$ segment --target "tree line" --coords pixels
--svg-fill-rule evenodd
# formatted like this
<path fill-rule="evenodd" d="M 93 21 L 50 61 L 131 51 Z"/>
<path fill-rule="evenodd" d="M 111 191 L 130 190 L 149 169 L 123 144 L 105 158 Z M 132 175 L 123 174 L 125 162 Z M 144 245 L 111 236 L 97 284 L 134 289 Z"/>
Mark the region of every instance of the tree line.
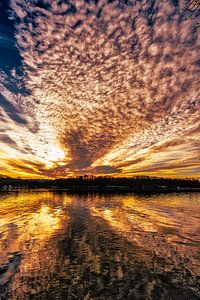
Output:
<path fill-rule="evenodd" d="M 102 190 L 110 190 L 114 189 L 123 190 L 163 190 L 167 190 L 174 189 L 178 190 L 185 189 L 200 189 L 200 181 L 197 179 L 175 179 L 155 177 L 144 176 L 128 177 L 118 177 L 98 176 L 98 177 L 83 175 L 85 176 L 81 176 L 72 178 L 50 179 L 25 179 L 5 177 L 0 178 L 0 190 L 18 189 L 20 188 L 31 189 L 44 188 L 76 190 L 93 190 L 97 189 Z"/>

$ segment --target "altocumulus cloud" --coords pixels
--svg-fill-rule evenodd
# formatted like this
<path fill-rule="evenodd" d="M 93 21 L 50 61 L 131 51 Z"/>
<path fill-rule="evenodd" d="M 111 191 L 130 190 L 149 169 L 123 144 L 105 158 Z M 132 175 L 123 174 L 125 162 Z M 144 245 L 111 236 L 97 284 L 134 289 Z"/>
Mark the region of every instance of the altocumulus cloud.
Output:
<path fill-rule="evenodd" d="M 1 73 L 1 89 L 4 97 L 1 112 L 4 119 L 4 133 L 18 145 L 13 149 L 1 154 L 3 164 L 9 156 L 42 164 L 42 168 L 38 172 L 39 176 L 60 176 L 83 173 L 100 174 L 111 173 L 125 175 L 145 173 L 172 176 L 197 176 L 198 163 L 197 158 L 199 150 L 197 146 L 199 131 L 199 73 L 200 69 L 199 58 L 199 33 L 191 31 L 191 19 L 185 20 L 181 2 L 168 0 L 162 1 L 78 1 L 33 1 L 11 0 L 10 17 L 13 21 L 16 29 L 15 37 L 22 60 L 23 73 L 20 77 L 13 73 L 13 80 L 23 83 L 28 93 L 16 93 L 6 86 L 6 75 Z M 6 143 L 5 137 L 1 142 L 10 147 L 12 143 Z M 31 171 L 25 167 L 21 172 Z M 23 150 L 28 148 L 26 155 Z"/>

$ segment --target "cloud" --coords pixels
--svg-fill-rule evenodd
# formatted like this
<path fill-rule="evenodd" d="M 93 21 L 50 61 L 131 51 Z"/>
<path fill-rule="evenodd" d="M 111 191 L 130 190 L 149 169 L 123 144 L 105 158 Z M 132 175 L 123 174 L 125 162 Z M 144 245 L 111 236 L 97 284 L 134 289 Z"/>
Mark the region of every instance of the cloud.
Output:
<path fill-rule="evenodd" d="M 8 144 L 13 147 L 18 148 L 17 143 L 7 135 L 5 134 L 0 134 L 0 142 Z"/>
<path fill-rule="evenodd" d="M 180 145 L 184 144 L 184 140 L 182 139 L 175 139 L 177 140 L 166 141 L 164 144 L 160 145 L 156 145 L 151 148 L 154 153 L 157 152 L 163 151 L 170 148 L 179 146 Z"/>
<path fill-rule="evenodd" d="M 117 174 L 121 173 L 121 170 L 118 168 L 117 168 L 110 166 L 98 166 L 96 167 L 95 167 L 93 171 L 95 175 L 96 174 L 113 174 L 117 173 Z"/>
<path fill-rule="evenodd" d="M 192 20 L 184 20 L 184 13 L 177 1 L 142 1 L 126 2 L 116 1 L 109 3 L 103 0 L 96 2 L 77 1 L 69 3 L 62 1 L 46 1 L 42 4 L 35 0 L 28 3 L 22 0 L 11 0 L 12 15 L 16 28 L 16 40 L 23 64 L 23 73 L 21 80 L 28 93 L 24 94 L 19 91 L 17 101 L 22 115 L 12 107 L 7 113 L 14 123 L 27 120 L 29 121 L 21 125 L 29 130 L 33 124 L 35 129 L 28 134 L 30 141 L 24 133 L 13 140 L 30 150 L 38 161 L 46 162 L 46 174 L 51 175 L 79 174 L 87 171 L 94 173 L 118 170 L 123 174 L 139 172 L 163 161 L 170 166 L 171 154 L 177 159 L 175 164 L 178 171 L 180 156 L 190 157 L 189 148 L 195 152 L 192 145 L 198 139 L 196 125 L 199 118 L 199 72 L 200 68 L 198 55 L 199 41 L 198 33 L 191 31 Z M 189 132 L 193 132 L 193 140 L 190 146 Z M 181 152 L 174 152 L 181 147 Z M 37 142 L 40 152 L 36 149 Z M 3 87 L 8 89 L 3 81 Z M 11 94 L 15 93 L 9 89 Z"/>
<path fill-rule="evenodd" d="M 1 94 L 0 97 L 0 105 L 8 115 L 13 121 L 18 123 L 21 124 L 25 124 L 23 125 L 27 124 L 27 121 L 21 116 L 20 115 L 17 111 L 16 107 L 11 103 L 4 97 Z"/>

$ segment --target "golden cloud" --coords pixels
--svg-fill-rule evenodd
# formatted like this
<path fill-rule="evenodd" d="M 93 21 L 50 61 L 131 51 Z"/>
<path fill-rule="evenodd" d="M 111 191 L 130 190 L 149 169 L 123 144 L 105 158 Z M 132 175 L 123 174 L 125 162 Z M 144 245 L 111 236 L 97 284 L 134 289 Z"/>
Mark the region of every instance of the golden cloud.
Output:
<path fill-rule="evenodd" d="M 182 158 L 189 161 L 191 168 L 188 175 L 199 176 L 192 168 L 197 162 L 193 160 L 199 150 L 194 145 L 198 141 L 199 125 L 199 73 L 200 67 L 198 51 L 200 45 L 198 32 L 191 32 L 192 19 L 184 20 L 184 13 L 180 6 L 176 5 L 171 1 L 128 1 L 126 4 L 120 1 L 110 1 L 87 2 L 78 0 L 70 2 L 45 0 L 43 4 L 35 0 L 29 2 L 21 0 L 11 0 L 11 14 L 16 26 L 16 40 L 23 62 L 23 75 L 21 79 L 29 93 L 16 95 L 8 90 L 5 85 L 5 74 L 1 74 L 1 89 L 4 95 L 4 104 L 1 122 L 5 125 L 3 142 L 8 147 L 12 145 L 14 149 L 7 151 L 7 159 L 18 158 L 45 164 L 40 175 L 57 177 L 72 174 L 89 173 L 94 174 L 118 173 L 128 175 L 155 170 L 156 174 L 165 175 L 166 168 L 179 176 Z M 5 107 L 6 102 L 16 108 L 14 116 Z M 20 79 L 14 76 L 17 83 Z"/>

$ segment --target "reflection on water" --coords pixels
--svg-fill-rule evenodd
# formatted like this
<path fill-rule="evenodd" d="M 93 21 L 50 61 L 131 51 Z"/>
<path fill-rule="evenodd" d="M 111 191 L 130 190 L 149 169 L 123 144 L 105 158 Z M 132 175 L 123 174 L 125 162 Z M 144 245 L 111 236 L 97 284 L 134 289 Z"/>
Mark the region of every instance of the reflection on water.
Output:
<path fill-rule="evenodd" d="M 69 195 L 65 193 L 42 192 L 0 194 L 0 299 L 124 299 L 200 299 L 200 225 L 199 221 L 200 213 L 200 194 L 178 194 L 152 196 L 120 195 Z"/>

